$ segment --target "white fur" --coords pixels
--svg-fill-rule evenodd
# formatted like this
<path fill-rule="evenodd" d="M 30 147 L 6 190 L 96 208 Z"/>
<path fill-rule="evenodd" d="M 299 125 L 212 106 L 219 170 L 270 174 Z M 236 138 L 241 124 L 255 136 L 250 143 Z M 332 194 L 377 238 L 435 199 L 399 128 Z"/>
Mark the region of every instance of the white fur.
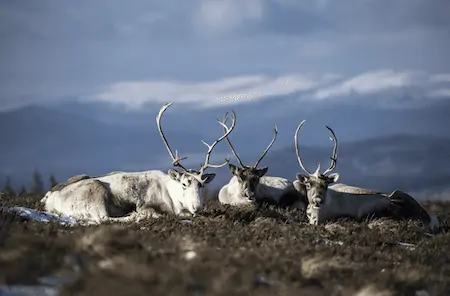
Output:
<path fill-rule="evenodd" d="M 223 122 L 217 120 L 224 130 L 224 134 L 210 145 L 202 140 L 203 144 L 208 147 L 204 163 L 200 167 L 199 171 L 186 168 L 179 162 L 187 158 L 179 156 L 177 151 L 173 152 L 164 135 L 161 125 L 161 120 L 164 113 L 174 102 L 163 104 L 156 118 L 157 127 L 162 140 L 172 160 L 172 165 L 181 168 L 182 172 L 172 169 L 166 174 L 158 170 L 152 170 L 140 172 L 114 172 L 100 177 L 92 178 L 86 175 L 75 176 L 63 183 L 57 185 L 41 200 L 45 205 L 46 210 L 55 212 L 79 219 L 94 220 L 100 222 L 105 220 L 124 221 L 138 220 L 148 217 L 158 217 L 161 212 L 179 215 L 186 211 L 194 214 L 203 207 L 203 186 L 215 179 L 215 174 L 204 174 L 205 170 L 210 167 L 219 168 L 229 163 L 229 157 L 224 164 L 214 165 L 209 163 L 210 157 L 214 147 L 231 133 L 235 126 L 235 112 L 233 111 L 231 128 L 225 124 L 229 118 L 226 113 Z M 131 212 L 130 216 L 123 216 Z M 132 212 L 133 207 L 136 211 Z"/>
<path fill-rule="evenodd" d="M 240 167 L 230 164 L 229 167 L 233 175 L 228 184 L 224 185 L 219 192 L 218 199 L 221 204 L 240 205 L 251 204 L 260 200 L 268 200 L 272 203 L 279 204 L 281 199 L 285 196 L 292 195 L 298 196 L 297 190 L 293 187 L 293 183 L 282 177 L 263 176 L 268 172 L 268 167 L 258 168 L 258 165 L 268 152 L 276 140 L 278 132 L 278 128 L 275 123 L 273 139 L 271 141 L 255 164 L 251 166 L 246 166 L 242 161 L 236 152 L 228 136 L 226 140 Z M 295 206 L 305 208 L 307 205 L 301 202 L 296 202 Z"/>
<path fill-rule="evenodd" d="M 335 184 L 339 178 L 339 173 L 327 174 L 333 171 L 336 166 L 337 158 L 337 149 L 338 145 L 337 138 L 334 132 L 330 127 L 326 126 L 333 136 L 330 138 L 334 143 L 330 166 L 322 173 L 320 173 L 320 163 L 314 173 L 309 172 L 305 167 L 301 159 L 298 144 L 298 135 L 301 128 L 307 120 L 303 120 L 298 126 L 294 135 L 294 143 L 297 159 L 300 166 L 307 175 L 297 174 L 297 180 L 293 183 L 295 188 L 301 194 L 306 196 L 308 203 L 306 212 L 309 219 L 310 224 L 318 224 L 325 221 L 344 216 L 360 219 L 369 214 L 374 214 L 380 211 L 393 209 L 390 206 L 397 203 L 403 203 L 404 210 L 410 210 L 414 208 L 410 214 L 416 215 L 416 210 L 420 211 L 418 215 L 422 218 L 427 214 L 430 221 L 426 221 L 430 228 L 434 228 L 439 227 L 439 222 L 436 216 L 431 216 L 422 208 L 419 210 L 420 205 L 413 198 L 407 194 L 398 190 L 388 194 L 371 190 L 343 184 Z"/>
<path fill-rule="evenodd" d="M 284 195 L 288 194 L 297 193 L 291 182 L 285 178 L 268 176 L 262 176 L 259 180 L 259 182 L 256 187 L 256 199 L 269 199 L 278 204 Z M 228 184 L 224 185 L 219 192 L 218 200 L 222 204 L 239 205 L 250 204 L 254 202 L 244 195 L 239 184 L 239 179 L 234 175 L 230 180 Z M 295 206 L 299 208 L 304 208 L 307 206 L 302 203 L 297 203 Z"/>
<path fill-rule="evenodd" d="M 348 185 L 340 183 L 336 183 L 328 187 L 325 203 L 318 208 L 308 204 L 308 214 L 311 215 L 310 223 L 315 224 L 322 223 L 328 220 L 344 216 L 360 219 L 366 215 L 387 209 L 391 204 L 391 197 L 396 193 L 387 194 L 368 189 Z M 436 216 L 432 215 L 429 215 L 431 221 L 428 227 L 433 229 L 439 227 L 439 222 Z"/>
<path fill-rule="evenodd" d="M 78 219 L 85 219 L 100 222 L 111 219 L 110 210 L 114 202 L 120 210 L 122 205 L 128 203 L 137 206 L 137 212 L 152 211 L 159 208 L 163 211 L 178 215 L 185 211 L 194 213 L 203 206 L 202 187 L 198 188 L 198 181 L 194 178 L 184 175 L 180 177 L 181 182 L 176 181 L 169 175 L 157 170 L 151 170 L 140 172 L 122 172 L 110 174 L 104 176 L 82 180 L 71 184 L 58 191 L 49 191 L 41 201 L 45 204 L 45 210 L 69 216 Z M 185 188 L 181 185 L 183 183 L 192 182 Z"/>

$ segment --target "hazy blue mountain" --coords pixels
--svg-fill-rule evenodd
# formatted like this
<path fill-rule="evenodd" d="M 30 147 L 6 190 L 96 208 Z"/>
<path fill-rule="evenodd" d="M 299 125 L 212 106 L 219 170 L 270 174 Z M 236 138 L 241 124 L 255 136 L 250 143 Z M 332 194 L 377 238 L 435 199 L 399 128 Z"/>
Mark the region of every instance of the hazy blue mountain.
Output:
<path fill-rule="evenodd" d="M 194 131 L 207 139 L 214 139 L 217 135 L 217 125 L 214 119 L 233 109 L 237 112 L 237 127 L 232 136 L 236 143 L 245 142 L 249 135 L 257 134 L 251 142 L 256 146 L 265 145 L 270 138 L 275 122 L 279 127 L 279 135 L 274 147 L 282 147 L 291 143 L 294 131 L 301 120 L 306 119 L 305 134 L 309 145 L 326 144 L 327 140 L 325 125 L 331 126 L 336 132 L 341 142 L 353 141 L 398 134 L 433 135 L 437 136 L 450 137 L 450 132 L 447 128 L 450 124 L 450 103 L 445 100 L 437 100 L 415 108 L 386 108 L 370 103 L 372 98 L 366 96 L 360 104 L 355 104 L 356 99 L 350 103 L 329 101 L 325 102 L 304 101 L 301 97 L 292 95 L 269 100 L 255 101 L 235 106 L 222 105 L 218 103 L 216 108 L 202 109 L 194 106 L 175 103 L 167 113 L 165 124 L 168 127 L 182 123 L 181 131 Z M 100 103 L 84 103 L 71 101 L 47 108 L 58 112 L 71 113 L 91 118 L 109 125 L 127 126 L 145 130 L 155 128 L 154 119 L 160 105 L 150 104 L 137 111 L 126 111 L 123 107 Z"/>
<path fill-rule="evenodd" d="M 303 119 L 308 120 L 300 134 L 300 141 L 306 164 L 314 170 L 319 160 L 326 168 L 332 147 L 325 125 L 333 127 L 339 139 L 339 160 L 337 170 L 341 175 L 341 181 L 382 190 L 400 189 L 409 190 L 424 190 L 428 188 L 444 188 L 450 181 L 447 165 L 450 159 L 450 134 L 448 130 L 450 105 L 443 101 L 413 109 L 380 108 L 368 105 L 347 105 L 343 103 L 318 104 L 302 102 L 301 98 L 291 97 L 253 102 L 237 106 L 222 106 L 206 110 L 175 103 L 167 112 L 163 123 L 167 137 L 173 149 L 178 149 L 181 155 L 190 157 L 186 163 L 197 168 L 204 157 L 205 147 L 200 141 L 212 142 L 222 131 L 215 118 L 234 108 L 237 114 L 237 124 L 231 138 L 238 152 L 246 163 L 253 164 L 272 138 L 274 122 L 279 126 L 278 139 L 262 164 L 269 164 L 269 174 L 283 176 L 291 179 L 300 171 L 293 148 L 293 134 L 298 123 Z M 6 175 L 10 175 L 15 185 L 28 184 L 34 169 L 39 169 L 46 179 L 51 172 L 60 180 L 79 173 L 96 175 L 119 170 L 129 171 L 151 169 L 167 169 L 170 165 L 170 160 L 157 132 L 155 118 L 160 105 L 149 105 L 137 112 L 131 112 L 120 107 L 97 103 L 80 103 L 72 100 L 57 105 L 42 107 L 29 107 L 0 114 L 0 131 L 2 138 L 0 149 L 0 186 L 2 186 Z M 230 152 L 226 144 L 220 143 L 213 155 L 213 162 L 220 162 Z M 213 186 L 220 186 L 231 177 L 228 168 L 219 169 Z M 285 100 L 298 100 L 297 108 L 285 108 Z"/>
<path fill-rule="evenodd" d="M 61 179 L 76 173 L 100 174 L 113 170 L 141 170 L 155 166 L 160 167 L 161 161 L 169 161 L 169 157 L 159 136 L 155 124 L 141 128 L 136 128 L 103 123 L 92 118 L 76 114 L 65 113 L 36 107 L 30 107 L 0 115 L 0 132 L 3 139 L 1 147 L 0 162 L 1 179 L 2 183 L 6 174 L 11 176 L 15 184 L 20 184 L 29 180 L 32 171 L 36 168 L 45 174 L 53 173 Z M 169 126 L 164 130 L 174 150 L 177 147 L 183 154 L 197 152 L 197 148 L 192 142 L 200 137 L 193 133 Z"/>
<path fill-rule="evenodd" d="M 415 192 L 426 190 L 439 190 L 450 187 L 450 160 L 449 139 L 430 136 L 400 135 L 395 135 L 349 143 L 339 144 L 337 168 L 334 170 L 340 174 L 339 182 L 385 191 L 389 191 L 397 189 Z M 269 174 L 286 177 L 292 179 L 298 173 L 303 173 L 297 161 L 294 147 L 289 147 L 270 153 L 261 165 L 269 165 Z M 314 171 L 320 161 L 323 172 L 329 166 L 332 149 L 332 144 L 330 140 L 330 147 L 308 147 L 300 146 L 301 156 L 308 170 Z"/>

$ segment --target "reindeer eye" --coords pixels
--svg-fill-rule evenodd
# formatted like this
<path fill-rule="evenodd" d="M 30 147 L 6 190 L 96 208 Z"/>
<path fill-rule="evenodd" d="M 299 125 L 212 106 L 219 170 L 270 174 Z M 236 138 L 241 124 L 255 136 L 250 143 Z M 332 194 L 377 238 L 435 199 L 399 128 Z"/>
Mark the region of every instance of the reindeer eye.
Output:
<path fill-rule="evenodd" d="M 306 185 L 307 190 L 308 189 L 312 188 L 311 187 L 311 186 L 308 182 Z"/>

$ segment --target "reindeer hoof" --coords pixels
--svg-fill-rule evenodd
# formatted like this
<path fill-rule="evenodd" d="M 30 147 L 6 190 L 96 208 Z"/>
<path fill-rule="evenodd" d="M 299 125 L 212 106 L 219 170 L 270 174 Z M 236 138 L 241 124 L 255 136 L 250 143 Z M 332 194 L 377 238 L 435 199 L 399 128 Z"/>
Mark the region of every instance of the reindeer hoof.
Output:
<path fill-rule="evenodd" d="M 194 217 L 194 214 L 192 214 L 188 212 L 181 212 L 178 216 L 182 218 L 189 218 Z"/>

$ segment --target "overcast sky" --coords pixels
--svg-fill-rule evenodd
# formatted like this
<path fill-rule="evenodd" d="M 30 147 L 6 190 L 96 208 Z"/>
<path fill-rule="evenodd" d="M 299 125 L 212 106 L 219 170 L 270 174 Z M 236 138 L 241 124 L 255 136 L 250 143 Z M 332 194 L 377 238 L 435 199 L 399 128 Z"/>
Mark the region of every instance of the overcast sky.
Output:
<path fill-rule="evenodd" d="M 0 1 L 0 111 L 43 102 L 66 100 L 96 100 L 121 104 L 133 110 L 145 103 L 172 101 L 195 103 L 200 107 L 213 107 L 219 103 L 235 104 L 264 97 L 296 93 L 310 100 L 329 100 L 342 99 L 351 94 L 371 95 L 381 92 L 412 89 L 428 100 L 434 98 L 450 98 L 450 64 L 448 52 L 450 47 L 450 0 L 175 0 L 154 1 L 148 0 L 79 0 L 75 1 L 45 0 Z"/>

